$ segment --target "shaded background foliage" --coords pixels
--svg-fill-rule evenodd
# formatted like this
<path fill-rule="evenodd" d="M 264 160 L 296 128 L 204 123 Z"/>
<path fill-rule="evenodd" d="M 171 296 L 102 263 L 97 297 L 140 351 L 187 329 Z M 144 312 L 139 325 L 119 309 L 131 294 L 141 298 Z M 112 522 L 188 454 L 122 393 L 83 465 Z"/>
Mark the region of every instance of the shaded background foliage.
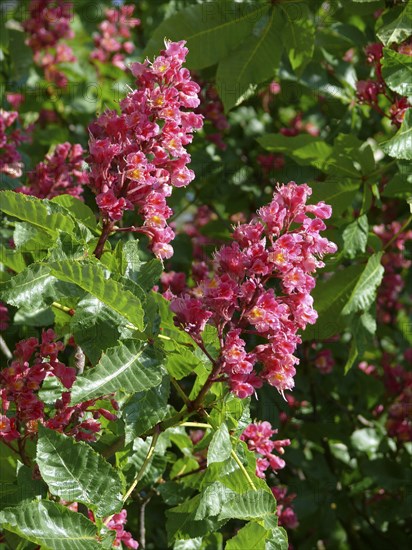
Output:
<path fill-rule="evenodd" d="M 233 223 L 245 220 L 271 198 L 276 182 L 309 183 L 313 201 L 325 200 L 334 210 L 325 235 L 338 245 L 338 253 L 327 261 L 313 293 L 319 320 L 304 331 L 294 389 L 285 402 L 273 387 L 260 388 L 250 404 L 251 419 L 267 420 L 293 443 L 285 451 L 286 468 L 268 475 L 269 485 L 281 485 L 297 495 L 292 504 L 300 525 L 288 530 L 289 543 L 296 548 L 407 548 L 412 538 L 411 417 L 411 358 L 412 338 L 410 256 L 412 121 L 409 99 L 412 95 L 411 62 L 412 6 L 411 2 L 365 1 L 180 2 L 159 0 L 135 3 L 135 15 L 142 23 L 131 31 L 136 48 L 126 59 L 128 63 L 157 55 L 165 38 L 188 41 L 187 66 L 202 85 L 204 124 L 190 148 L 195 179 L 188 188 L 176 189 L 170 200 L 177 232 L 174 257 L 165 261 L 165 270 L 190 274 L 194 253 L 200 258 L 228 240 Z M 26 98 L 18 109 L 23 129 L 33 123 L 31 142 L 20 144 L 24 173 L 16 179 L 3 171 L 0 186 L 11 191 L 23 183 L 53 145 L 67 141 L 87 147 L 87 125 L 107 107 L 115 109 L 134 81 L 129 73 L 109 63 L 90 63 L 91 38 L 110 3 L 75 1 L 70 22 L 75 36 L 67 41 L 78 61 L 58 65 L 68 82 L 64 89 L 45 79 L 42 71 L 35 63 L 20 23 L 28 17 L 28 1 L 2 5 L 1 82 L 3 109 L 12 110 L 6 94 L 22 92 Z M 9 314 L 14 322 L 3 334 L 11 350 L 20 339 L 39 335 L 41 327 L 53 326 L 59 338 L 72 333 L 94 365 L 103 351 L 132 336 L 122 321 L 137 323 L 96 292 L 91 295 L 86 284 L 74 292 L 64 261 L 74 257 L 73 243 L 56 240 L 56 234 L 32 233 L 27 224 L 13 221 L 22 205 L 6 206 L 0 205 L 8 216 L 2 229 L 2 282 L 6 285 L 2 301 L 9 303 Z M 128 528 L 139 540 L 142 507 L 146 522 L 146 548 L 222 548 L 223 541 L 212 522 L 185 529 L 177 516 L 170 519 L 182 541 L 167 542 L 165 510 L 192 497 L 197 483 L 187 475 L 178 495 L 174 481 L 156 485 L 166 470 L 199 466 L 192 454 L 203 450 L 177 427 L 139 484 L 137 499 L 128 506 Z M 103 420 L 104 433 L 92 447 L 102 455 L 125 432 L 130 451 L 118 452 L 114 463 L 129 484 L 145 460 L 150 443 L 140 437 L 163 419 L 169 387 L 158 393 L 138 395 L 122 408 L 122 422 Z M 54 255 L 54 275 L 58 280 L 50 291 L 31 288 L 30 297 L 16 298 L 7 286 L 16 273 L 46 257 L 45 243 L 54 250 L 62 249 L 67 256 Z M 171 356 L 166 368 L 189 394 L 194 384 L 188 372 L 205 368 L 190 349 L 185 368 Z M 26 484 L 23 464 L 13 490 L 28 487 L 27 499 L 46 494 L 38 479 Z M 3 485 L 14 480 L 16 465 L 8 449 L 1 444 Z M 139 252 L 126 253 L 130 274 L 151 257 L 142 238 Z M 72 212 L 96 236 L 95 216 L 77 205 L 60 203 Z M 234 518 L 222 527 L 224 541 L 231 538 L 242 523 Z M 266 548 L 258 533 L 249 533 L 253 546 L 225 545 L 229 548 Z M 199 206 L 208 206 L 207 222 L 193 228 Z M 150 413 L 139 431 L 134 424 L 147 400 Z M 158 280 L 161 270 L 152 263 L 153 273 L 147 273 L 147 292 Z M 65 307 L 77 309 L 74 317 L 49 305 L 64 298 Z M 93 195 L 85 189 L 85 204 L 96 211 Z M 4 486 L 3 505 L 10 506 L 10 487 Z M 7 533 L 7 547 L 23 545 Z M 7 248 L 10 237 L 20 244 L 16 252 Z M 169 407 L 179 408 L 178 396 L 173 393 Z M 134 223 L 134 213 L 125 213 L 125 225 Z M 113 251 L 120 237 L 111 238 Z M 233 410 L 230 414 L 239 419 L 241 412 Z"/>

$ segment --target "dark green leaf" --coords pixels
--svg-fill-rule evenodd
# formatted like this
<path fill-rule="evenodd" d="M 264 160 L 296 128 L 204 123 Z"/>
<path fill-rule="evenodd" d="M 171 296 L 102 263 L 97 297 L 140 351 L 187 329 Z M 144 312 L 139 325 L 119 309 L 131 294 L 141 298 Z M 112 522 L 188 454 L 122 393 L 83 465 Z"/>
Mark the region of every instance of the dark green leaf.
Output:
<path fill-rule="evenodd" d="M 9 508 L 0 513 L 0 523 L 4 529 L 17 534 L 25 539 L 40 545 L 46 549 L 57 550 L 97 550 L 101 547 L 97 540 L 97 532 L 96 527 L 91 521 L 81 514 L 73 512 L 64 506 L 45 500 L 41 500 L 23 504 L 14 508 Z"/>
<path fill-rule="evenodd" d="M 101 517 L 120 511 L 122 504 L 122 485 L 117 471 L 87 444 L 82 442 L 76 442 L 71 438 L 52 430 L 40 427 L 36 459 L 42 477 L 49 487 L 51 493 L 68 501 L 76 501 L 81 502 L 95 511 Z"/>
<path fill-rule="evenodd" d="M 214 434 L 210 443 L 207 456 L 207 465 L 216 462 L 221 462 L 228 459 L 231 455 L 232 447 L 229 432 L 227 427 L 225 423 L 222 423 Z"/>
<path fill-rule="evenodd" d="M 115 392 L 121 389 L 126 393 L 133 393 L 146 390 L 160 384 L 164 373 L 161 364 L 161 358 L 154 353 L 153 349 L 137 341 L 129 340 L 116 347 L 108 349 L 102 356 L 98 364 L 76 380 L 71 395 L 73 404 Z"/>
<path fill-rule="evenodd" d="M 401 126 L 396 134 L 390 139 L 381 143 L 382 150 L 390 156 L 399 159 L 412 160 L 412 108 L 409 108 L 406 112 Z"/>
<path fill-rule="evenodd" d="M 349 297 L 345 306 L 342 311 L 343 316 L 360 311 L 365 313 L 369 308 L 375 299 L 377 290 L 381 282 L 385 268 L 381 264 L 381 259 L 384 252 L 379 252 L 372 255 L 368 261 Z"/>
<path fill-rule="evenodd" d="M 362 215 L 346 227 L 343 232 L 344 250 L 345 255 L 349 258 L 355 258 L 358 252 L 365 252 L 368 236 L 368 232 L 369 228 L 367 216 L 366 215 Z"/>

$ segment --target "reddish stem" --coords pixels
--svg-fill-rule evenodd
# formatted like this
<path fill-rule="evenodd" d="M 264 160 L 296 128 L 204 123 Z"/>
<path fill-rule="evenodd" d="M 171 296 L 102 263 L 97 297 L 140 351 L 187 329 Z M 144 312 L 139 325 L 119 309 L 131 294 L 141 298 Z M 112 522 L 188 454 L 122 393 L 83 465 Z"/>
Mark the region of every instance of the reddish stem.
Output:
<path fill-rule="evenodd" d="M 104 250 L 104 245 L 110 234 L 113 230 L 114 226 L 114 222 L 107 220 L 103 220 L 103 228 L 98 242 L 94 251 L 94 254 L 99 260 L 102 255 Z"/>

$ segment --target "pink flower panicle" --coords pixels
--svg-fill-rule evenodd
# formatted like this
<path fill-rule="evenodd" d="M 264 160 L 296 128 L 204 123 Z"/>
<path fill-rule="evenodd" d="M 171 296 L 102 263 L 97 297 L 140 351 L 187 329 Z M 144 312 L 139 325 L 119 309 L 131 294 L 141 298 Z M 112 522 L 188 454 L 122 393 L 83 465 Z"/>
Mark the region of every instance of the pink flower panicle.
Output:
<path fill-rule="evenodd" d="M 272 440 L 271 437 L 279 431 L 272 428 L 271 424 L 267 421 L 251 423 L 243 432 L 239 438 L 246 443 L 249 449 L 257 454 L 256 469 L 256 475 L 264 479 L 266 470 L 269 468 L 276 471 L 284 468 L 286 464 L 284 460 L 271 452 L 274 451 L 282 456 L 284 453 L 284 447 L 291 445 L 290 439 L 280 440 Z"/>
<path fill-rule="evenodd" d="M 184 47 L 185 41 L 175 42 L 166 41 L 166 47 L 153 62 L 133 63 L 130 68 L 136 79 L 137 89 L 131 92 L 120 103 L 121 114 L 107 110 L 89 127 L 90 135 L 89 147 L 90 151 L 89 162 L 91 167 L 90 184 L 97 196 L 96 201 L 103 216 L 114 221 L 121 219 L 125 210 L 137 209 L 143 220 L 143 226 L 138 230 L 149 237 L 152 251 L 160 258 L 170 258 L 173 252 L 170 242 L 174 237 L 174 232 L 166 223 L 172 212 L 165 200 L 171 195 L 173 187 L 187 186 L 194 178 L 194 172 L 186 167 L 191 158 L 184 148 L 192 141 L 193 132 L 202 127 L 202 116 L 182 109 L 193 109 L 199 105 L 199 86 L 191 80 L 189 71 L 181 67 L 189 50 Z"/>
<path fill-rule="evenodd" d="M 327 227 L 323 220 L 331 216 L 331 208 L 322 202 L 315 205 L 305 205 L 312 190 L 307 186 L 291 182 L 286 185 L 279 186 L 270 204 L 261 208 L 253 222 L 239 225 L 234 230 L 232 244 L 223 246 L 214 254 L 214 275 L 207 275 L 193 288 L 172 299 L 171 308 L 175 315 L 175 322 L 198 341 L 207 322 L 215 325 L 223 343 L 221 351 L 221 373 L 226 376 L 232 391 L 239 397 L 243 398 L 251 395 L 265 380 L 277 388 L 280 393 L 294 388 L 295 365 L 300 361 L 293 354 L 301 340 L 298 331 L 315 322 L 317 317 L 310 294 L 315 285 L 312 273 L 325 265 L 320 259 L 323 255 L 335 252 L 337 247 L 319 234 Z M 265 341 L 248 351 L 243 337 L 251 333 L 258 335 Z M 276 287 L 267 287 L 272 280 Z M 262 369 L 255 370 L 259 363 Z"/>
<path fill-rule="evenodd" d="M 271 488 L 273 494 L 276 499 L 277 503 L 277 508 L 278 524 L 286 529 L 293 529 L 297 528 L 299 524 L 297 516 L 291 505 L 292 502 L 297 495 L 293 493 L 287 495 L 288 491 L 287 487 L 276 486 Z"/>
<path fill-rule="evenodd" d="M 0 438 L 9 441 L 35 434 L 37 430 L 37 423 L 40 422 L 47 427 L 72 436 L 79 440 L 94 441 L 97 433 L 100 429 L 100 424 L 96 419 L 102 416 L 110 420 L 115 420 L 117 416 L 104 409 L 95 406 L 97 399 L 87 401 L 74 406 L 70 406 L 70 391 L 62 392 L 61 398 L 57 400 L 51 412 L 46 411 L 45 405 L 38 395 L 40 389 L 44 380 L 50 376 L 58 378 L 66 389 L 70 390 L 76 378 L 76 372 L 75 368 L 67 366 L 59 360 L 58 354 L 64 351 L 65 347 L 62 341 L 56 341 L 56 336 L 52 328 L 42 332 L 41 341 L 34 337 L 20 341 L 16 346 L 10 366 L 0 371 L 0 393 L 2 414 L 0 414 Z"/>
<path fill-rule="evenodd" d="M 40 198 L 45 198 L 49 199 L 64 194 L 69 194 L 80 199 L 82 198 L 83 188 L 88 182 L 88 175 L 83 168 L 83 160 L 84 150 L 80 144 L 72 144 L 66 142 L 57 145 L 54 151 L 46 156 L 44 161 L 39 163 L 33 171 L 29 173 L 27 185 L 17 189 L 17 191 Z"/>
<path fill-rule="evenodd" d="M 61 88 L 65 88 L 68 82 L 67 77 L 56 67 L 60 63 L 70 63 L 76 61 L 75 57 L 72 50 L 67 44 L 61 43 L 61 40 L 74 38 L 74 34 L 70 26 L 73 12 L 73 6 L 65 0 L 58 0 L 51 2 L 44 0 L 31 0 L 29 7 L 30 18 L 23 22 L 23 27 L 28 36 L 26 43 L 34 52 L 34 59 L 35 63 L 43 68 L 46 80 L 52 82 Z"/>
<path fill-rule="evenodd" d="M 0 173 L 12 178 L 18 178 L 22 175 L 24 166 L 22 160 L 22 158 L 18 150 L 18 146 L 24 141 L 29 139 L 28 135 L 24 135 L 22 131 L 18 128 L 12 126 L 17 122 L 19 117 L 18 112 L 14 111 L 6 111 L 0 108 Z"/>
<path fill-rule="evenodd" d="M 9 325 L 9 314 L 7 306 L 2 302 L 0 300 L 0 331 L 5 331 L 8 329 Z"/>
<path fill-rule="evenodd" d="M 135 6 L 131 5 L 124 5 L 118 8 L 108 8 L 105 12 L 105 20 L 99 24 L 99 33 L 94 33 L 93 37 L 95 48 L 90 55 L 90 59 L 105 63 L 110 63 L 122 70 L 126 70 L 125 57 L 133 52 L 135 47 L 131 39 L 131 34 L 130 30 L 140 25 L 140 20 L 132 17 Z"/>
<path fill-rule="evenodd" d="M 365 48 L 365 52 L 367 63 L 373 67 L 375 77 L 364 80 L 359 80 L 356 85 L 356 95 L 359 103 L 369 105 L 382 116 L 389 118 L 395 126 L 399 127 L 402 123 L 406 112 L 411 106 L 406 97 L 402 97 L 388 89 L 382 75 L 382 68 L 381 61 L 383 57 L 383 45 L 379 43 L 372 43 Z M 380 97 L 384 97 L 393 103 L 386 113 L 378 104 Z M 408 42 L 398 45 L 398 50 L 408 55 Z"/>
<path fill-rule="evenodd" d="M 127 512 L 124 508 L 120 513 L 113 515 L 110 520 L 107 524 L 108 529 L 116 531 L 116 538 L 113 544 L 114 547 L 118 547 L 122 544 L 128 548 L 137 549 L 139 546 L 138 542 L 134 540 L 130 532 L 129 532 L 124 529 L 127 519 Z"/>
<path fill-rule="evenodd" d="M 379 321 L 385 323 L 390 323 L 395 322 L 398 311 L 402 309 L 402 304 L 399 298 L 404 288 L 405 283 L 400 273 L 404 269 L 408 269 L 411 265 L 411 261 L 406 258 L 404 253 L 405 249 L 405 243 L 412 240 L 412 230 L 405 231 L 401 232 L 401 223 L 396 220 L 386 225 L 382 224 L 373 228 L 374 232 L 381 240 L 384 247 L 392 240 L 390 247 L 385 253 L 382 259 L 382 263 L 385 269 L 382 282 L 378 291 L 377 302 L 377 316 Z"/>

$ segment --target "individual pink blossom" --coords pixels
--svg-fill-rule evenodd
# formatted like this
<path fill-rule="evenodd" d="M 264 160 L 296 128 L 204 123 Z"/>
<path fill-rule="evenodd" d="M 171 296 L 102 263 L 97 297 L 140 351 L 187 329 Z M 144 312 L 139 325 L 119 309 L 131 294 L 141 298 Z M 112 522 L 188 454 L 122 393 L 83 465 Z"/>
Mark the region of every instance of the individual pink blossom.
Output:
<path fill-rule="evenodd" d="M 257 454 L 256 476 L 263 478 L 265 477 L 265 471 L 269 468 L 276 471 L 284 468 L 286 463 L 283 459 L 273 453 L 273 451 L 281 455 L 285 454 L 284 447 L 291 445 L 290 439 L 272 441 L 271 437 L 279 431 L 272 428 L 271 424 L 267 421 L 251 423 L 243 432 L 239 438 L 246 443 L 249 449 Z"/>
<path fill-rule="evenodd" d="M 90 59 L 98 61 L 102 63 L 110 63 L 122 70 L 126 70 L 125 57 L 133 52 L 135 47 L 131 39 L 131 29 L 140 25 L 140 20 L 133 17 L 134 5 L 123 5 L 117 8 L 109 8 L 105 10 L 105 20 L 99 24 L 99 32 L 93 34 L 93 39 L 95 48 L 90 55 Z"/>
<path fill-rule="evenodd" d="M 33 51 L 35 63 L 43 68 L 46 80 L 54 83 L 59 87 L 64 88 L 68 82 L 67 78 L 57 67 L 59 63 L 68 63 L 76 61 L 76 59 L 71 48 L 66 44 L 60 41 L 73 38 L 74 34 L 70 26 L 70 23 L 72 18 L 73 6 L 65 0 L 58 0 L 51 2 L 44 0 L 31 0 L 29 7 L 29 18 L 23 22 L 23 27 L 28 36 L 26 43 Z"/>
<path fill-rule="evenodd" d="M 174 238 L 174 232 L 166 222 L 173 212 L 167 205 L 167 198 L 171 195 L 173 187 L 187 186 L 194 178 L 194 172 L 186 167 L 191 159 L 185 148 L 192 140 L 192 133 L 202 126 L 202 116 L 190 111 L 199 105 L 199 86 L 191 80 L 189 71 L 182 66 L 188 52 L 184 40 L 176 43 L 166 41 L 165 48 L 153 62 L 133 63 L 130 68 L 136 79 L 137 89 L 131 92 L 120 103 L 121 112 L 106 111 L 89 127 L 90 137 L 89 145 L 90 155 L 88 159 L 91 168 L 90 185 L 97 196 L 96 200 L 104 219 L 115 221 L 121 219 L 124 211 L 136 209 L 144 222 L 141 226 L 133 229 L 149 236 L 151 250 L 160 258 L 169 258 L 174 252 L 169 242 Z"/>
<path fill-rule="evenodd" d="M 45 198 L 49 199 L 62 194 L 69 194 L 81 200 L 84 187 L 88 182 L 88 175 L 83 166 L 83 160 L 84 150 L 80 144 L 72 145 L 66 141 L 65 143 L 57 145 L 54 151 L 46 156 L 44 161 L 39 163 L 32 172 L 29 173 L 27 184 L 17 189 L 17 191 L 40 198 Z"/>
<path fill-rule="evenodd" d="M 314 361 L 315 365 L 318 369 L 321 374 L 327 374 L 331 373 L 334 365 L 335 365 L 335 361 L 333 357 L 332 351 L 327 348 L 318 352 L 316 356 Z"/>

